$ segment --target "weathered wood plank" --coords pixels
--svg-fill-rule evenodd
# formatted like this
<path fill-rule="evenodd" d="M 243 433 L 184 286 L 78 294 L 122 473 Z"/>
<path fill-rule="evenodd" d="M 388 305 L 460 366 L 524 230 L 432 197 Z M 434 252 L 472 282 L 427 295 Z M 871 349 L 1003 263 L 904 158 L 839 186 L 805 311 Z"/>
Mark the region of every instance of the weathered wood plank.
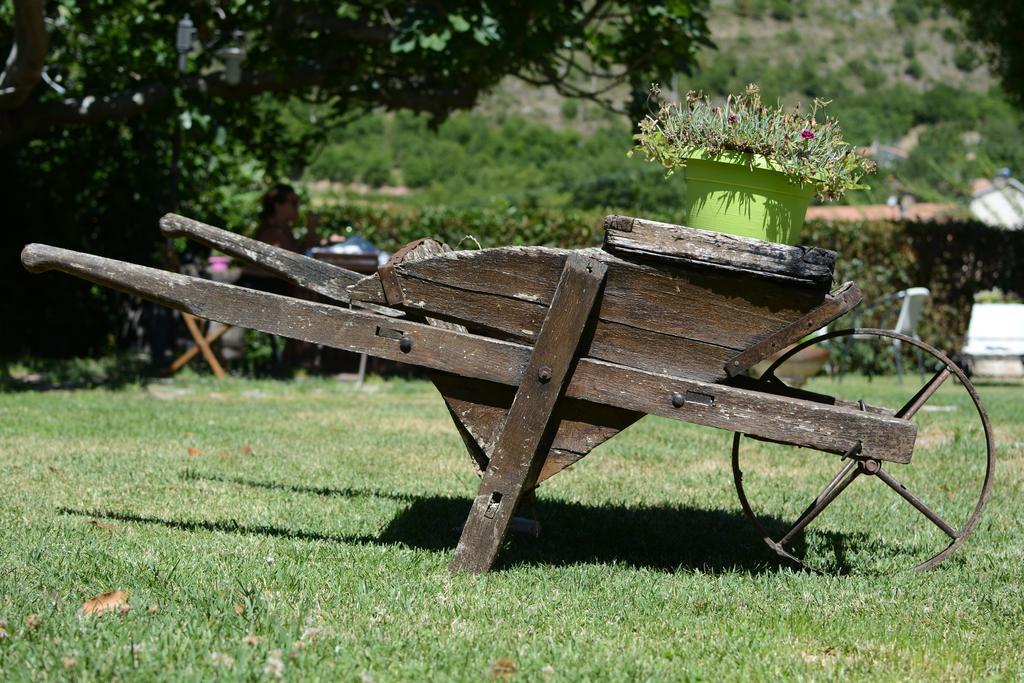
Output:
<path fill-rule="evenodd" d="M 599 250 L 583 250 L 608 265 L 608 275 L 598 314 L 599 320 L 742 351 L 819 306 L 827 293 L 756 279 L 671 268 L 656 268 L 623 260 Z M 396 266 L 395 274 L 403 292 L 404 309 L 459 321 L 473 329 L 497 332 L 525 340 L 535 338 L 542 312 L 550 302 L 552 285 L 569 251 L 553 249 L 511 247 L 476 251 L 454 252 L 432 259 Z M 353 287 L 353 300 L 381 302 L 381 285 L 370 278 Z"/>
<path fill-rule="evenodd" d="M 720 381 L 726 378 L 724 367 L 727 360 L 736 353 L 733 349 L 690 339 L 645 330 L 618 323 L 598 320 L 592 335 L 585 342 L 583 356 L 657 373 L 681 376 L 711 382 Z"/>
<path fill-rule="evenodd" d="M 583 344 L 584 355 L 657 372 L 678 373 L 710 381 L 725 378 L 724 362 L 737 354 L 737 349 L 634 327 L 629 325 L 599 319 Z M 532 344 L 536 339 L 546 311 L 545 304 L 422 281 L 414 277 L 401 280 L 405 305 L 401 308 L 412 313 L 426 314 L 465 325 L 469 330 L 498 338 Z"/>
<path fill-rule="evenodd" d="M 480 572 L 489 570 L 506 535 L 508 526 L 524 492 L 533 486 L 544 462 L 553 433 L 551 420 L 555 407 L 562 395 L 578 345 L 599 293 L 607 268 L 601 263 L 580 254 L 568 257 L 550 308 L 483 477 L 450 565 L 452 571 Z"/>
<path fill-rule="evenodd" d="M 828 296 L 822 304 L 780 330 L 730 359 L 726 365 L 726 371 L 731 376 L 736 376 L 782 349 L 829 324 L 851 310 L 861 302 L 863 295 L 857 286 L 852 282 L 847 282 Z"/>
<path fill-rule="evenodd" d="M 233 257 L 257 266 L 287 281 L 322 295 L 332 300 L 346 303 L 350 301 L 348 286 L 353 285 L 365 277 L 361 274 L 345 269 L 190 219 L 176 214 L 167 214 L 160 219 L 161 232 L 168 237 L 184 237 L 218 250 Z"/>
<path fill-rule="evenodd" d="M 479 429 L 473 421 L 481 418 L 460 409 L 460 405 L 454 401 L 445 389 L 452 375 L 436 372 L 430 372 L 431 380 L 442 396 L 451 417 L 465 445 L 470 456 L 480 473 L 486 468 L 489 456 L 475 435 Z M 421 260 L 440 254 L 450 252 L 451 248 L 445 243 L 425 237 L 405 246 L 392 255 L 387 264 L 378 269 L 379 279 L 383 301 L 388 300 L 384 292 L 389 285 L 393 293 L 400 299 L 402 291 L 393 284 L 393 267 L 399 263 Z M 457 323 L 436 318 L 419 316 L 431 327 L 462 332 L 468 332 L 465 327 Z M 501 412 L 502 421 L 506 412 Z"/>
<path fill-rule="evenodd" d="M 430 326 L 256 291 L 34 243 L 22 251 L 22 263 L 33 272 L 57 270 L 211 320 L 480 379 L 518 387 L 532 352 L 528 346 Z M 862 441 L 862 456 L 908 463 L 916 430 L 912 422 L 854 410 L 635 369 L 583 357 L 578 363 L 565 395 L 570 397 L 754 435 L 834 453 L 845 453 L 854 442 Z M 674 409 L 670 393 L 687 391 L 720 397 L 712 406 Z"/>
<path fill-rule="evenodd" d="M 566 393 L 570 396 L 585 396 L 590 400 L 670 418 L 710 426 L 837 454 L 844 454 L 857 441 L 862 442 L 862 456 L 902 463 L 910 461 L 916 436 L 916 425 L 908 421 L 872 412 L 713 384 L 631 369 L 601 361 L 587 359 L 579 363 Z M 672 398 L 677 394 L 683 397 L 682 405 L 676 407 Z"/>
<path fill-rule="evenodd" d="M 557 425 L 545 463 L 537 480 L 538 484 L 583 457 L 595 448 L 641 418 L 644 414 L 571 398 L 563 398 L 555 408 L 551 422 Z M 432 380 L 442 394 L 460 429 L 460 434 L 465 429 L 475 446 L 479 446 L 480 459 L 471 448 L 475 461 L 484 468 L 491 455 L 515 393 L 515 387 L 447 374 L 433 373 Z"/>
<path fill-rule="evenodd" d="M 639 257 L 706 268 L 718 269 L 817 288 L 831 287 L 837 252 L 816 247 L 790 246 L 744 237 L 637 218 L 613 215 L 606 217 L 604 249 L 624 257 Z"/>
<path fill-rule="evenodd" d="M 841 407 L 851 410 L 859 410 L 866 411 L 881 415 L 892 416 L 896 415 L 896 409 L 877 406 L 852 400 L 840 398 L 800 388 L 788 386 L 780 382 L 764 381 L 745 375 L 739 375 L 728 380 L 728 385 L 749 390 L 794 398 Z"/>

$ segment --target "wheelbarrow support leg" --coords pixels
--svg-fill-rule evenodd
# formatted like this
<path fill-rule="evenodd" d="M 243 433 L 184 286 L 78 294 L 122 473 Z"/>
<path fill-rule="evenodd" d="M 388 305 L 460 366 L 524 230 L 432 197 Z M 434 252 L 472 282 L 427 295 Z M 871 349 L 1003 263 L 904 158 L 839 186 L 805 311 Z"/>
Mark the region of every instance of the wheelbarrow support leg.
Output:
<path fill-rule="evenodd" d="M 543 323 L 535 346 L 481 482 L 450 566 L 451 571 L 484 572 L 490 569 L 504 540 L 514 513 L 525 492 L 533 487 L 546 454 L 552 433 L 552 414 L 568 380 L 582 335 L 600 291 L 606 268 L 605 264 L 580 254 L 573 254 L 567 260 L 550 307 Z"/>

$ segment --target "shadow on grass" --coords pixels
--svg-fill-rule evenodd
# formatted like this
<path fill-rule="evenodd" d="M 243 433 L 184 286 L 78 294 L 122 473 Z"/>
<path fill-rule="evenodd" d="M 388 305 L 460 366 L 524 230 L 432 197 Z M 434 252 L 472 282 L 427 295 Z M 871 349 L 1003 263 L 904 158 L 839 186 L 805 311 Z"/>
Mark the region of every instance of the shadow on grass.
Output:
<path fill-rule="evenodd" d="M 710 572 L 743 571 L 759 573 L 787 565 L 764 546 L 745 517 L 738 513 L 681 506 L 628 507 L 617 505 L 594 506 L 554 500 L 540 500 L 537 507 L 543 530 L 539 538 L 511 535 L 494 568 L 500 569 L 520 565 L 616 564 L 660 570 L 697 569 Z M 392 493 L 369 489 L 310 487 L 200 475 L 190 471 L 185 478 L 208 480 L 258 488 L 324 496 L 388 498 L 406 504 L 379 535 L 347 535 L 292 529 L 237 520 L 201 520 L 173 519 L 107 510 L 59 508 L 60 513 L 133 523 L 154 524 L 189 532 L 209 531 L 309 541 L 350 544 L 399 545 L 440 553 L 450 553 L 455 547 L 472 501 L 468 498 Z M 845 544 L 854 541 L 836 533 L 829 538 L 842 571 Z M 769 531 L 778 537 L 788 525 L 780 519 L 766 520 Z M 792 548 L 802 553 L 803 538 L 798 538 Z"/>

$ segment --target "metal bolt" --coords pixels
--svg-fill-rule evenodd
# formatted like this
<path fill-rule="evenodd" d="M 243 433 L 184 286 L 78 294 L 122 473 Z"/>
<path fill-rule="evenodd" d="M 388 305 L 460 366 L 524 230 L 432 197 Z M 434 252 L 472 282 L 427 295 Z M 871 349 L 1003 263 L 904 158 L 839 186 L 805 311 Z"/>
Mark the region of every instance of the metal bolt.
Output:
<path fill-rule="evenodd" d="M 542 366 L 538 372 L 538 378 L 541 383 L 547 383 L 552 377 L 552 369 L 548 366 Z"/>
<path fill-rule="evenodd" d="M 685 397 L 683 393 L 679 392 L 673 392 L 671 395 L 671 399 L 672 405 L 676 408 L 681 408 L 685 403 Z"/>
<path fill-rule="evenodd" d="M 412 348 L 412 339 L 407 334 L 403 334 L 400 339 L 400 350 L 404 353 L 409 353 Z"/>
<path fill-rule="evenodd" d="M 873 474 L 877 473 L 880 469 L 881 465 L 877 460 L 871 459 L 864 459 L 861 463 L 863 470 L 868 474 Z"/>

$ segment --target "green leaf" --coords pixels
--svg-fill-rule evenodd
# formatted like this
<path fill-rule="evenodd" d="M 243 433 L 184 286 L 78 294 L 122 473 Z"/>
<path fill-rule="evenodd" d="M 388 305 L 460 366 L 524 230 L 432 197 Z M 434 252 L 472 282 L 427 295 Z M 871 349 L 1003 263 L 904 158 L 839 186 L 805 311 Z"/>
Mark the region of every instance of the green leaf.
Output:
<path fill-rule="evenodd" d="M 460 15 L 454 14 L 449 16 L 449 21 L 454 29 L 458 32 L 465 32 L 471 28 L 470 24 Z"/>
<path fill-rule="evenodd" d="M 451 36 L 451 32 L 447 29 L 439 34 L 433 34 L 421 36 L 419 42 L 420 47 L 436 51 L 440 51 L 444 50 Z"/>

